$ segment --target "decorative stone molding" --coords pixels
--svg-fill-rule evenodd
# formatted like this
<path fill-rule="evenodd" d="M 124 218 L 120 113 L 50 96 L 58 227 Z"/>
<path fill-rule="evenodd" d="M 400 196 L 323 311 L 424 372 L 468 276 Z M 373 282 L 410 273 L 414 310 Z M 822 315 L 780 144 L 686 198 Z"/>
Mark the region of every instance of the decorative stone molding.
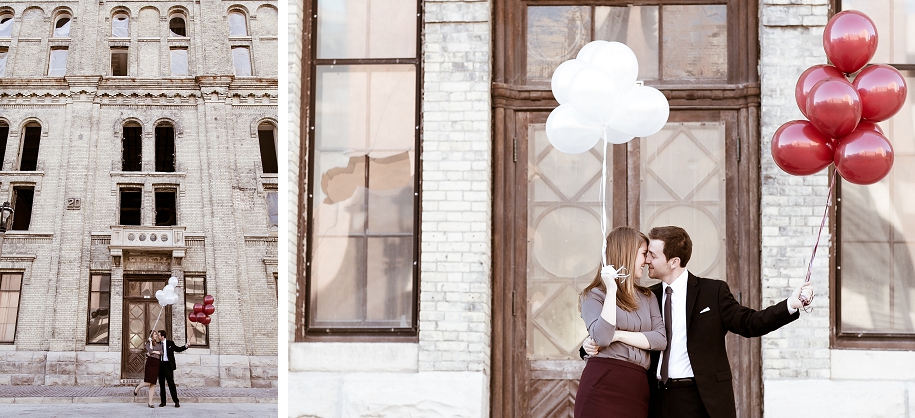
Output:
<path fill-rule="evenodd" d="M 152 226 L 118 226 L 111 226 L 111 239 L 109 248 L 114 264 L 119 266 L 121 257 L 125 255 L 125 251 L 171 251 L 172 256 L 175 260 L 176 265 L 180 265 L 182 259 L 185 255 L 186 246 L 184 237 L 186 226 L 166 226 L 162 227 Z"/>

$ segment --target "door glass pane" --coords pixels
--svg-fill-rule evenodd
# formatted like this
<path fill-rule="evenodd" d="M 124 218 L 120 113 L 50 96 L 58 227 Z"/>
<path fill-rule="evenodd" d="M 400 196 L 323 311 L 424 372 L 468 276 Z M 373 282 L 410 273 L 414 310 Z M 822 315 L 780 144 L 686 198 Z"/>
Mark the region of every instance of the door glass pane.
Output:
<path fill-rule="evenodd" d="M 588 333 L 579 315 L 578 295 L 591 281 L 598 271 L 602 238 L 598 194 L 603 156 L 598 152 L 599 147 L 583 154 L 571 155 L 560 152 L 549 144 L 545 131 L 545 124 L 532 124 L 529 129 L 528 204 L 528 245 L 527 284 L 528 300 L 527 357 L 531 360 L 578 359 L 578 348 Z M 612 153 L 608 151 L 607 160 L 612 162 Z M 612 219 L 608 206 L 608 219 Z"/>
<path fill-rule="evenodd" d="M 416 58 L 416 47 L 417 2 L 406 0 L 318 0 L 318 35 L 317 58 Z"/>
<path fill-rule="evenodd" d="M 915 233 L 915 196 L 911 192 L 915 187 L 915 134 L 912 129 L 915 118 L 915 97 L 909 95 L 902 109 L 892 119 L 879 123 L 893 145 L 895 161 L 892 170 L 884 179 L 874 184 L 865 186 L 842 182 L 839 188 L 838 212 L 841 243 L 840 247 L 841 309 L 841 331 L 854 333 L 883 332 L 915 334 Z M 907 83 L 915 83 L 915 71 L 902 71 Z"/>
<path fill-rule="evenodd" d="M 659 133 L 641 140 L 641 185 L 640 206 L 642 231 L 647 233 L 652 227 L 671 225 L 680 226 L 688 232 L 693 243 L 693 254 L 687 266 L 688 270 L 697 276 L 722 280 L 726 279 L 725 261 L 726 217 L 725 124 L 716 122 L 689 122 L 685 123 L 668 123 Z"/>
<path fill-rule="evenodd" d="M 580 49 L 591 40 L 591 6 L 532 6 L 527 8 L 527 46 L 526 55 L 527 69 L 526 73 L 528 81 L 549 81 L 556 68 L 563 62 L 576 57 Z"/>
<path fill-rule="evenodd" d="M 623 43 L 633 50 L 637 58 L 639 66 L 638 80 L 653 80 L 659 78 L 659 58 L 658 54 L 659 46 L 659 6 L 643 6 L 607 7 L 597 6 L 595 10 L 594 40 L 614 41 Z"/>
<path fill-rule="evenodd" d="M 663 46 L 662 78 L 666 80 L 690 80 L 727 79 L 727 5 L 678 5 L 676 6 L 662 6 Z"/>

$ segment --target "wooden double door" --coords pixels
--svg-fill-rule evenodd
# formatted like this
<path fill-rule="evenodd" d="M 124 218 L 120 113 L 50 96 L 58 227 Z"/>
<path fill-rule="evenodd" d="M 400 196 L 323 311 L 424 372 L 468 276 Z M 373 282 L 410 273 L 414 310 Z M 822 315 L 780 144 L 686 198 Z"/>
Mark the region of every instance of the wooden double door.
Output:
<path fill-rule="evenodd" d="M 675 111 L 660 133 L 621 145 L 599 146 L 578 156 L 561 153 L 549 144 L 545 131 L 546 112 L 507 112 L 504 138 L 512 138 L 512 143 L 497 147 L 494 276 L 494 296 L 493 417 L 570 417 L 584 364 L 577 352 L 587 333 L 578 308 L 579 293 L 595 276 L 599 266 L 602 235 L 598 193 L 603 165 L 607 164 L 607 217 L 610 227 L 628 225 L 646 232 L 653 226 L 678 225 L 689 231 L 695 245 L 688 268 L 696 275 L 728 281 L 735 296 L 748 306 L 758 305 L 758 254 L 746 244 L 759 220 L 743 208 L 752 203 L 753 194 L 745 183 L 758 180 L 743 168 L 747 155 L 740 156 L 740 126 L 747 126 L 749 112 L 737 110 Z M 760 395 L 759 341 L 732 337 L 728 342 L 740 412 L 758 407 Z M 658 283 L 644 272 L 642 285 Z"/>
<path fill-rule="evenodd" d="M 145 344 L 152 331 L 162 329 L 171 330 L 171 307 L 162 308 L 155 297 L 155 292 L 162 289 L 167 283 L 169 276 L 155 277 L 146 277 L 139 278 L 125 278 L 125 286 L 122 351 L 121 374 L 123 379 L 143 379 L 145 367 Z"/>

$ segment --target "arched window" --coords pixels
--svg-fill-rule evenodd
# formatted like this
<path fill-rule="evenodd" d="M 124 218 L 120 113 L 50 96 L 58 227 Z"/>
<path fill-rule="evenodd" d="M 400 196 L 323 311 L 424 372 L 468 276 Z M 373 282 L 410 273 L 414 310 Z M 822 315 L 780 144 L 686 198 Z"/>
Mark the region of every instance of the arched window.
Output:
<path fill-rule="evenodd" d="M 0 37 L 11 37 L 12 33 L 14 19 L 12 13 L 0 13 Z"/>
<path fill-rule="evenodd" d="M 55 27 L 53 33 L 53 37 L 70 37 L 71 21 L 71 15 L 64 13 L 58 16 L 55 23 Z"/>
<path fill-rule="evenodd" d="M 166 123 L 155 127 L 155 172 L 175 172 L 175 151 L 174 128 L 172 125 Z"/>
<path fill-rule="evenodd" d="M 263 123 L 258 126 L 258 135 L 263 171 L 265 173 L 278 173 L 277 153 L 276 127 L 269 123 Z"/>
<path fill-rule="evenodd" d="M 2 170 L 2 165 L 5 155 L 9 131 L 9 126 L 5 121 L 0 120 L 0 170 Z M 0 75 L 2 75 L 2 70 L 0 70 Z"/>
<path fill-rule="evenodd" d="M 122 171 L 142 171 L 142 127 L 137 123 L 131 122 L 124 125 L 123 129 L 122 164 Z"/>
<path fill-rule="evenodd" d="M 229 13 L 228 18 L 229 27 L 230 31 L 229 36 L 247 36 L 248 32 L 246 18 L 245 14 L 239 11 L 233 11 Z"/>
<path fill-rule="evenodd" d="M 178 15 L 173 17 L 169 20 L 169 31 L 170 29 L 169 37 L 186 37 L 186 25 L 185 20 L 183 16 Z"/>
<path fill-rule="evenodd" d="M 125 38 L 129 37 L 129 17 L 126 13 L 118 12 L 112 18 L 112 37 Z"/>

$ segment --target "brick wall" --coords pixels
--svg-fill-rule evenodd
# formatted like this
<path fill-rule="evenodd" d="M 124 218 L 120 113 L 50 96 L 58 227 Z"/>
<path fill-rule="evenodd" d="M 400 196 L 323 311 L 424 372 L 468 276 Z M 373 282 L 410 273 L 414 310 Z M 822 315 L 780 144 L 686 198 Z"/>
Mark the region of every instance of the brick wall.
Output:
<path fill-rule="evenodd" d="M 286 221 L 280 223 L 280 230 L 286 227 L 283 239 L 286 245 L 286 265 L 284 266 L 288 285 L 287 302 L 286 306 L 288 318 L 288 339 L 291 343 L 295 337 L 295 311 L 297 279 L 296 264 L 298 249 L 298 223 L 299 173 L 300 145 L 304 138 L 300 138 L 300 129 L 303 116 L 301 106 L 303 35 L 303 11 L 301 1 L 288 1 L 286 9 L 288 25 L 287 30 L 288 50 L 287 57 L 288 61 L 287 110 L 288 119 L 286 125 L 279 129 L 285 129 L 287 152 L 279 155 L 286 155 L 288 168 L 284 174 L 287 186 L 284 194 Z"/>
<path fill-rule="evenodd" d="M 772 136 L 779 126 L 790 120 L 803 119 L 794 99 L 794 90 L 798 77 L 811 65 L 827 63 L 822 44 L 822 34 L 828 19 L 828 2 L 824 0 L 762 0 L 761 6 L 760 42 L 761 46 L 760 69 L 762 102 L 761 127 L 761 175 L 762 283 L 763 307 L 787 298 L 793 288 L 802 284 L 825 207 L 829 181 L 827 170 L 815 175 L 800 177 L 787 174 L 774 163 L 770 151 Z M 764 378 L 828 378 L 830 373 L 829 330 L 829 231 L 826 227 L 814 263 L 812 278 L 817 294 L 812 314 L 802 313 L 801 319 L 763 338 L 763 364 Z"/>

